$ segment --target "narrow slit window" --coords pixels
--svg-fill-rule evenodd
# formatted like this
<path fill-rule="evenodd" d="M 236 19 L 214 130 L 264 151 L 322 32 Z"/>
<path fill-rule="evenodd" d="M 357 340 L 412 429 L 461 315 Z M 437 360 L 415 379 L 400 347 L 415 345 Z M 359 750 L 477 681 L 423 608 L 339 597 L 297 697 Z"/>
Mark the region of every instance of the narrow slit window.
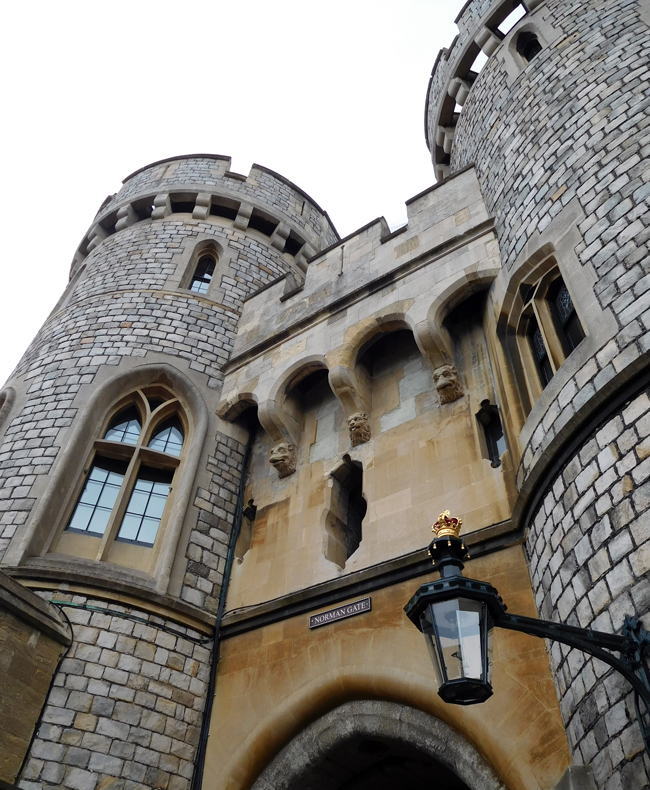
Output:
<path fill-rule="evenodd" d="M 367 502 L 363 495 L 363 474 L 361 464 L 353 461 L 346 455 L 332 473 L 333 485 L 331 508 L 327 519 L 329 538 L 325 545 L 325 556 L 343 568 L 346 562 L 358 548 L 362 539 L 362 524 L 367 511 Z"/>
<path fill-rule="evenodd" d="M 96 460 L 91 468 L 83 489 L 69 523 L 66 531 L 82 532 L 99 536 L 104 534 L 126 472 L 127 463 L 102 458 Z"/>
<path fill-rule="evenodd" d="M 159 528 L 165 506 L 171 487 L 173 472 L 145 467 L 141 467 L 126 510 L 117 538 L 119 540 L 149 546 L 153 546 Z"/>
<path fill-rule="evenodd" d="M 203 255 L 198 262 L 190 286 L 190 290 L 203 294 L 207 293 L 216 265 L 216 261 L 214 257 L 210 255 Z"/>
<path fill-rule="evenodd" d="M 130 408 L 120 413 L 116 417 L 111 423 L 104 437 L 107 440 L 136 445 L 141 432 L 141 424 L 139 415 L 137 411 L 134 407 Z"/>
<path fill-rule="evenodd" d="M 533 356 L 540 378 L 543 388 L 547 385 L 553 376 L 553 370 L 548 353 L 543 335 L 536 318 L 532 316 L 529 321 L 528 334 Z"/>
<path fill-rule="evenodd" d="M 483 429 L 485 440 L 485 444 L 488 458 L 491 462 L 492 467 L 496 468 L 501 465 L 500 457 L 506 450 L 506 443 L 502 425 L 500 418 L 498 409 L 496 405 L 491 404 L 489 400 L 485 400 L 481 402 L 481 408 L 476 416 Z"/>
<path fill-rule="evenodd" d="M 149 443 L 149 448 L 178 457 L 182 449 L 184 438 L 183 430 L 180 421 L 175 417 L 166 421 L 155 431 L 153 436 Z"/>

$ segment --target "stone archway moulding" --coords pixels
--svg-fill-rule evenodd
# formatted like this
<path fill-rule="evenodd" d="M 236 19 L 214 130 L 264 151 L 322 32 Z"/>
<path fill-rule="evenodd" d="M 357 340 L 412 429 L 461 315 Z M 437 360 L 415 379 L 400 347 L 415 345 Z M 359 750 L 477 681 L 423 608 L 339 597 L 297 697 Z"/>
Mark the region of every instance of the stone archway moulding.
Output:
<path fill-rule="evenodd" d="M 448 767 L 473 790 L 507 790 L 505 785 L 475 747 L 451 727 L 433 716 L 408 706 L 386 701 L 359 700 L 342 704 L 307 727 L 287 744 L 262 772 L 251 786 L 251 790 L 296 790 L 304 786 L 304 778 L 322 762 L 331 751 L 352 737 L 383 738 L 415 747 L 423 753 Z"/>

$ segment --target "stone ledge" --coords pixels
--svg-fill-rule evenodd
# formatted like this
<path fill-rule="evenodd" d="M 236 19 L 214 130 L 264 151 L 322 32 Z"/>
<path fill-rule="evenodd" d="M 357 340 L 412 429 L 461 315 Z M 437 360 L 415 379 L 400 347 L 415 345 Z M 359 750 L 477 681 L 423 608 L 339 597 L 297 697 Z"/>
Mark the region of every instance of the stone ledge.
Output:
<path fill-rule="evenodd" d="M 67 646 L 71 644 L 71 636 L 64 622 L 60 617 L 56 609 L 27 588 L 0 571 L 0 608 L 10 612 L 20 620 L 29 624 L 59 643 Z"/>
<path fill-rule="evenodd" d="M 24 579 L 26 584 L 34 587 L 39 580 L 65 586 L 61 591 L 79 593 L 82 587 L 85 594 L 102 599 L 115 601 L 119 599 L 122 604 L 142 609 L 163 616 L 187 626 L 189 620 L 195 623 L 191 626 L 207 633 L 211 632 L 215 622 L 214 616 L 182 601 L 130 583 L 126 581 L 117 579 L 113 576 L 104 578 L 94 573 L 77 570 L 67 570 L 59 566 L 49 567 L 25 565 L 17 568 L 3 568 L 4 573 L 15 578 Z"/>

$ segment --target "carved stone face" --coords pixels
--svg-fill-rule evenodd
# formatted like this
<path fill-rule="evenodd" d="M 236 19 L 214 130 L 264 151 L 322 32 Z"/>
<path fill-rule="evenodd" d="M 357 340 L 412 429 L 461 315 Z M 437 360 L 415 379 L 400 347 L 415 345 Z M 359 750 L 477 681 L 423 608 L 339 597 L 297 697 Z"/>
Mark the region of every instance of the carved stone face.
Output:
<path fill-rule="evenodd" d="M 296 468 L 297 456 L 295 445 L 291 443 L 283 442 L 279 442 L 271 448 L 269 456 L 269 461 L 276 469 L 280 478 L 285 477 L 295 472 Z"/>
<path fill-rule="evenodd" d="M 356 412 L 348 418 L 348 425 L 352 446 L 357 446 L 370 440 L 371 436 L 371 430 L 369 422 L 369 415 L 364 412 Z"/>
<path fill-rule="evenodd" d="M 463 389 L 455 366 L 451 364 L 445 364 L 435 369 L 433 373 L 434 382 L 439 395 L 441 404 L 445 404 L 455 401 L 463 396 Z"/>

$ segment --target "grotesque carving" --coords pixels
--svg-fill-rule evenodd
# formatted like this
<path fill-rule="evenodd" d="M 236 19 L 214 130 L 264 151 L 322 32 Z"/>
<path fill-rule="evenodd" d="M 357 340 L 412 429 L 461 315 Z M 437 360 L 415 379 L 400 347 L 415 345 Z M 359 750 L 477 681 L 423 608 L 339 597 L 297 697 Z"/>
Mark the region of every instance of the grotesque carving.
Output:
<path fill-rule="evenodd" d="M 348 425 L 351 442 L 353 447 L 364 443 L 370 440 L 371 436 L 371 430 L 369 422 L 369 415 L 364 412 L 357 412 L 348 417 Z"/>
<path fill-rule="evenodd" d="M 296 469 L 297 457 L 296 448 L 294 444 L 282 441 L 273 446 L 269 455 L 269 461 L 274 466 L 278 473 L 279 478 L 283 478 L 294 473 Z"/>
<path fill-rule="evenodd" d="M 433 375 L 435 385 L 438 392 L 441 404 L 449 403 L 459 399 L 463 396 L 463 389 L 456 369 L 453 364 L 444 364 L 434 370 Z"/>

